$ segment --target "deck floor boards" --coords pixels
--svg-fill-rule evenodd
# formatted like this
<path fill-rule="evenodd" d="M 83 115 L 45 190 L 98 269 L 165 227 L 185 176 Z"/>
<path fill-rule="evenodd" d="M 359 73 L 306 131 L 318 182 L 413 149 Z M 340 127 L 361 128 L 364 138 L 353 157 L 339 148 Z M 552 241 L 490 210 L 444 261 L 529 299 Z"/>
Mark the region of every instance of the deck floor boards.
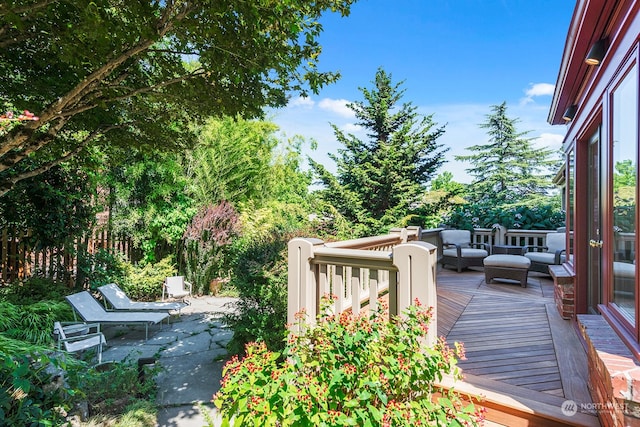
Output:
<path fill-rule="evenodd" d="M 552 396 L 574 400 L 579 403 L 591 402 L 587 387 L 587 367 L 580 354 L 585 352 L 578 341 L 569 339 L 573 333 L 571 323 L 560 318 L 554 310 L 552 281 L 544 275 L 531 274 L 525 289 L 515 282 L 499 281 L 486 285 L 481 268 L 460 272 L 439 268 L 437 286 L 438 298 L 438 333 L 446 338 L 449 343 L 460 341 L 465 346 L 466 359 L 458 361 L 458 367 L 471 378 L 480 378 L 503 383 L 509 387 L 517 386 L 535 392 L 541 392 Z"/>

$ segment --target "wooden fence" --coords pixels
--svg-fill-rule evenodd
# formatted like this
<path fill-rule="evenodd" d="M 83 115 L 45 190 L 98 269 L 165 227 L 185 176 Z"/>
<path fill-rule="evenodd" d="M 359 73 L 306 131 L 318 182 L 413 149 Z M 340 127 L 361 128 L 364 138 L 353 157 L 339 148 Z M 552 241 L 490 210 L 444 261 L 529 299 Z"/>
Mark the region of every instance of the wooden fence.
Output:
<path fill-rule="evenodd" d="M 110 236 L 106 230 L 97 230 L 87 237 L 77 240 L 71 245 L 52 248 L 40 248 L 32 244 L 31 233 L 27 231 L 14 229 L 3 229 L 0 233 L 0 262 L 1 272 L 0 280 L 2 284 L 23 280 L 35 274 L 65 282 L 72 286 L 78 277 L 79 258 L 88 254 L 92 255 L 103 249 L 121 253 L 128 261 L 136 261 L 139 255 L 133 248 L 131 239 Z"/>

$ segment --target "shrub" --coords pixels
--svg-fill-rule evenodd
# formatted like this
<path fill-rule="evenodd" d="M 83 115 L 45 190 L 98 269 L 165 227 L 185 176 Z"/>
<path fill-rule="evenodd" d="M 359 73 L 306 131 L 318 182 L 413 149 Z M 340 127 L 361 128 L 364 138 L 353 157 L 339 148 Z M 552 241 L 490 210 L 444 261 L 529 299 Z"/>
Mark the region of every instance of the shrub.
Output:
<path fill-rule="evenodd" d="M 6 289 L 4 293 L 4 300 L 17 305 L 27 305 L 45 300 L 59 300 L 69 293 L 67 285 L 39 275 L 35 275 L 28 278 L 23 281 L 11 283 Z"/>
<path fill-rule="evenodd" d="M 284 346 L 287 305 L 287 265 L 286 258 L 287 244 L 292 235 L 274 232 L 270 235 L 252 240 L 240 239 L 234 243 L 234 257 L 231 284 L 237 291 L 239 300 L 234 304 L 234 309 L 223 318 L 235 334 L 227 347 L 232 354 L 242 353 L 246 343 L 254 341 L 264 341 L 269 349 L 276 351 L 282 350 Z"/>
<path fill-rule="evenodd" d="M 187 279 L 193 284 L 194 292 L 200 294 L 208 294 L 211 282 L 215 279 L 228 276 L 225 267 L 228 262 L 230 246 L 233 238 L 237 236 L 239 231 L 238 214 L 230 203 L 224 201 L 216 206 L 209 205 L 201 209 L 189 225 L 184 234 L 184 256 Z"/>
<path fill-rule="evenodd" d="M 137 359 L 130 357 L 121 362 L 104 364 L 84 371 L 76 371 L 70 374 L 70 382 L 74 384 L 79 391 L 79 396 L 87 401 L 91 416 L 114 415 L 121 415 L 127 412 L 127 408 L 137 405 L 142 400 L 154 401 L 156 386 L 153 378 L 160 369 L 156 364 L 145 368 L 145 374 L 142 380 L 139 375 L 137 363 Z"/>
<path fill-rule="evenodd" d="M 224 425 L 294 426 L 299 425 L 330 426 L 358 425 L 362 426 L 463 425 L 475 425 L 481 421 L 482 415 L 472 404 L 465 405 L 456 392 L 444 390 L 433 384 L 445 374 L 458 375 L 455 358 L 463 353 L 462 346 L 457 344 L 454 351 L 441 339 L 432 347 L 424 346 L 424 340 L 432 310 L 415 305 L 404 312 L 405 317 L 389 320 L 385 310 L 380 310 L 369 317 L 353 316 L 349 312 L 318 319 L 317 327 L 309 327 L 302 321 L 298 326 L 302 332 L 297 335 L 291 334 L 282 355 L 269 351 L 264 343 L 247 344 L 245 358 L 234 357 L 224 368 L 221 388 L 214 398 L 214 403 L 220 410 Z"/>
<path fill-rule="evenodd" d="M 162 284 L 167 277 L 174 276 L 176 272 L 172 257 L 167 257 L 154 264 L 150 262 L 142 262 L 137 265 L 125 263 L 125 276 L 120 286 L 123 291 L 133 300 L 150 301 L 159 299 L 162 295 Z"/>
<path fill-rule="evenodd" d="M 87 252 L 83 252 L 79 254 L 78 268 L 81 270 L 83 276 L 88 282 L 91 289 L 96 289 L 101 286 L 111 283 L 122 284 L 125 280 L 127 272 L 126 262 L 123 255 L 118 252 L 114 252 L 104 249 L 99 249 L 96 253 L 92 254 Z"/>
<path fill-rule="evenodd" d="M 456 208 L 451 214 L 443 219 L 444 223 L 451 228 L 472 230 L 475 228 L 490 228 L 495 224 L 500 224 L 509 229 L 516 228 L 530 230 L 554 230 L 565 225 L 565 212 L 553 204 L 530 207 L 526 206 L 520 206 L 505 208 L 497 207 L 481 204 L 471 204 Z"/>
<path fill-rule="evenodd" d="M 70 306 L 66 302 L 46 300 L 28 305 L 17 305 L 6 302 L 0 302 L 0 331 L 5 337 L 9 338 L 18 339 L 33 344 L 45 345 L 52 342 L 52 335 L 53 325 L 55 321 L 73 320 L 73 314 Z"/>
<path fill-rule="evenodd" d="M 17 340 L 9 339 L 0 334 L 0 389 L 0 419 L 4 425 L 17 426 L 24 426 L 61 425 L 67 410 L 70 408 L 70 398 L 75 394 L 75 390 L 69 387 L 61 374 L 63 369 L 67 367 L 64 357 L 53 355 L 49 349 L 45 347 L 26 344 Z"/>

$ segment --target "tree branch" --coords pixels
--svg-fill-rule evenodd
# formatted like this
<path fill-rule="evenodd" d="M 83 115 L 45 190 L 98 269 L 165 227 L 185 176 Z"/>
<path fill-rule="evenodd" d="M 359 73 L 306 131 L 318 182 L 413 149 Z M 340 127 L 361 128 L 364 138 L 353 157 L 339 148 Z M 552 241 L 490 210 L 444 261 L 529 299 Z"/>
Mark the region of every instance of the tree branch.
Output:
<path fill-rule="evenodd" d="M 13 188 L 15 184 L 23 180 L 37 176 L 45 172 L 78 154 L 87 146 L 89 142 L 101 135 L 106 133 L 111 130 L 122 126 L 124 125 L 113 125 L 105 128 L 97 129 L 86 137 L 83 141 L 79 143 L 77 147 L 56 159 L 50 162 L 44 164 L 39 167 L 12 177 L 6 178 L 0 181 L 0 197 L 5 194 Z"/>
<path fill-rule="evenodd" d="M 19 150 L 23 148 L 29 138 L 37 128 L 44 126 L 57 117 L 70 116 L 64 112 L 68 107 L 78 104 L 81 98 L 86 95 L 90 88 L 103 80 L 127 60 L 149 49 L 157 40 L 162 38 L 173 26 L 174 22 L 183 19 L 195 6 L 187 2 L 179 3 L 183 6 L 181 10 L 173 10 L 174 2 L 169 2 L 156 26 L 156 38 L 142 40 L 137 44 L 104 64 L 86 77 L 72 89 L 43 111 L 39 113 L 40 120 L 24 125 L 21 130 L 9 136 L 0 147 L 0 158 L 4 157 L 8 152 L 15 149 Z M 81 111 L 87 111 L 84 106 Z"/>
<path fill-rule="evenodd" d="M 60 0 L 43 0 L 38 3 L 21 6 L 22 7 L 18 6 L 10 11 L 15 14 L 19 14 L 36 11 Z M 0 16 L 6 15 L 9 11 L 5 4 L 0 4 Z M 29 14 L 26 15 L 29 16 Z"/>

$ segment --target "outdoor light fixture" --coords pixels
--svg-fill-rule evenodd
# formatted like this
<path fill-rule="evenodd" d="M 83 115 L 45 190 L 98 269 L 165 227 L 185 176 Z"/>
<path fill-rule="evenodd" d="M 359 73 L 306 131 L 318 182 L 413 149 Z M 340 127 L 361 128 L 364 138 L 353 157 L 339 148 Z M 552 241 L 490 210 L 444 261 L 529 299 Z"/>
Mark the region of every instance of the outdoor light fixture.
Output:
<path fill-rule="evenodd" d="M 604 57 L 606 50 L 606 39 L 603 38 L 594 43 L 591 48 L 585 59 L 585 63 L 589 65 L 599 65 Z"/>
<path fill-rule="evenodd" d="M 566 109 L 562 117 L 563 119 L 564 120 L 568 122 L 572 120 L 573 119 L 575 115 L 577 110 L 577 105 L 573 104 Z"/>

